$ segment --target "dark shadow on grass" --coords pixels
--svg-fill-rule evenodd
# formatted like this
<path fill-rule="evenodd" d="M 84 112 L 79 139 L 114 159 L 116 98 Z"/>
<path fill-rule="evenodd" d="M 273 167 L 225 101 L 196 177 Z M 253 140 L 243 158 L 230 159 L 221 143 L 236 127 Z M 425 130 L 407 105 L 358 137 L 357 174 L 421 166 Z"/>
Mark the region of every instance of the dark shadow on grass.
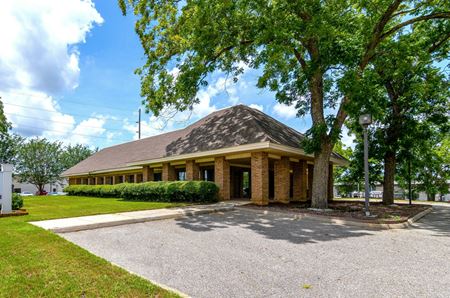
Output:
<path fill-rule="evenodd" d="M 367 236 L 377 233 L 377 231 L 353 226 L 343 226 L 310 219 L 305 219 L 293 220 L 292 216 L 280 214 L 265 214 L 261 212 L 248 211 L 239 208 L 234 211 L 227 212 L 219 214 L 211 214 L 178 219 L 176 220 L 178 226 L 197 232 L 205 232 L 229 228 L 235 226 L 249 229 L 269 239 L 287 241 L 297 244 L 316 243 L 320 242 L 337 240 L 343 238 Z"/>
<path fill-rule="evenodd" d="M 433 211 L 422 218 L 412 226 L 416 229 L 425 230 L 431 231 L 436 236 L 450 237 L 450 207 L 437 206 L 433 206 Z"/>

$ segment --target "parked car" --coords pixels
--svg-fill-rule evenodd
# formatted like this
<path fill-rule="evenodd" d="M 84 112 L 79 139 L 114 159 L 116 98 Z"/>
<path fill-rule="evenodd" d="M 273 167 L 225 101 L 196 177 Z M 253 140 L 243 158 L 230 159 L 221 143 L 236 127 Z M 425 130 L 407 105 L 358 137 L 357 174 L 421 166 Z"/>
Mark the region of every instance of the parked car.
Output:
<path fill-rule="evenodd" d="M 24 191 L 25 192 L 21 192 L 20 195 L 23 196 L 33 196 L 34 194 L 30 192 Z"/>
<path fill-rule="evenodd" d="M 43 196 L 48 195 L 48 192 L 44 190 L 40 191 L 37 191 L 36 194 L 38 196 Z"/>
<path fill-rule="evenodd" d="M 381 191 L 371 191 L 370 193 L 370 197 L 373 198 L 382 198 L 383 192 Z"/>
<path fill-rule="evenodd" d="M 47 195 L 49 195 L 53 196 L 60 195 L 65 195 L 68 193 L 62 192 L 52 192 Z"/>

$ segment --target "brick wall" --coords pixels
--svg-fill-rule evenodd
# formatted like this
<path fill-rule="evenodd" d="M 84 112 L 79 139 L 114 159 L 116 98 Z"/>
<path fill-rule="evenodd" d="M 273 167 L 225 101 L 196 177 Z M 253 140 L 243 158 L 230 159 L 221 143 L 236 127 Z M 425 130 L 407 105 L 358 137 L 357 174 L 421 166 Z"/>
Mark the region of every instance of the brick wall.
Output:
<path fill-rule="evenodd" d="M 196 180 L 200 180 L 200 172 L 199 165 L 193 160 L 187 160 L 186 163 L 186 180 L 191 181 Z"/>
<path fill-rule="evenodd" d="M 229 200 L 230 198 L 230 169 L 229 162 L 224 158 L 226 157 L 216 157 L 215 160 L 215 172 L 214 174 L 215 182 L 219 187 L 219 198 L 222 200 Z"/>
<path fill-rule="evenodd" d="M 269 198 L 269 163 L 268 154 L 265 152 L 255 152 L 251 154 L 251 190 L 252 202 L 259 205 L 267 205 Z"/>
<path fill-rule="evenodd" d="M 274 177 L 275 181 L 274 190 L 274 199 L 279 202 L 285 203 L 289 203 L 290 191 L 290 162 L 289 157 L 281 157 L 281 159 L 274 162 Z"/>
<path fill-rule="evenodd" d="M 163 163 L 162 170 L 162 180 L 165 181 L 175 181 L 176 179 L 176 175 L 175 168 L 168 163 Z"/>

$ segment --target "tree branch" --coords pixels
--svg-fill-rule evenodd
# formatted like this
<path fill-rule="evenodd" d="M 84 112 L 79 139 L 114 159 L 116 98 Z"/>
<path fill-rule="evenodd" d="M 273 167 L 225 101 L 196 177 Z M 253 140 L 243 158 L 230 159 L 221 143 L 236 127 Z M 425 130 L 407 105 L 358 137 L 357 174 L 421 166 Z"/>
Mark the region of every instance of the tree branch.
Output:
<path fill-rule="evenodd" d="M 361 70 L 364 70 L 373 56 L 373 52 L 381 40 L 382 33 L 386 25 L 392 18 L 392 16 L 401 4 L 402 0 L 396 0 L 391 4 L 383 14 L 373 30 L 372 37 L 370 41 L 367 45 L 366 50 L 362 58 L 359 66 Z"/>
<path fill-rule="evenodd" d="M 337 134 L 341 129 L 347 116 L 347 112 L 345 110 L 345 105 L 349 102 L 349 98 L 345 95 L 341 103 L 332 127 L 329 133 L 329 137 L 331 138 Z"/>
<path fill-rule="evenodd" d="M 435 13 L 410 19 L 393 27 L 385 33 L 381 35 L 380 40 L 380 41 L 399 30 L 407 26 L 421 21 L 435 19 L 450 19 L 450 12 L 437 12 L 439 13 Z"/>
<path fill-rule="evenodd" d="M 445 35 L 443 39 L 439 41 L 432 44 L 428 50 L 429 53 L 433 53 L 434 52 L 438 49 L 446 42 L 450 39 L 450 32 Z"/>
<path fill-rule="evenodd" d="M 307 64 L 301 53 L 296 49 L 294 47 L 294 53 L 296 58 L 301 65 L 304 71 L 306 71 L 307 67 Z"/>

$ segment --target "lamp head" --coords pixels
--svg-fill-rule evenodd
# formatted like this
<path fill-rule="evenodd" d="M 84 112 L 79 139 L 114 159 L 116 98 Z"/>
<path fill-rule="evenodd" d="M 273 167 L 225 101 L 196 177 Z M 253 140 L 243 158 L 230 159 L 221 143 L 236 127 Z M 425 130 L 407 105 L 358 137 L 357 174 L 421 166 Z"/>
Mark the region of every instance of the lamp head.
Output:
<path fill-rule="evenodd" d="M 372 116 L 369 114 L 362 114 L 364 115 L 360 115 L 359 120 L 359 124 L 363 126 L 367 126 L 371 124 L 372 124 Z"/>

